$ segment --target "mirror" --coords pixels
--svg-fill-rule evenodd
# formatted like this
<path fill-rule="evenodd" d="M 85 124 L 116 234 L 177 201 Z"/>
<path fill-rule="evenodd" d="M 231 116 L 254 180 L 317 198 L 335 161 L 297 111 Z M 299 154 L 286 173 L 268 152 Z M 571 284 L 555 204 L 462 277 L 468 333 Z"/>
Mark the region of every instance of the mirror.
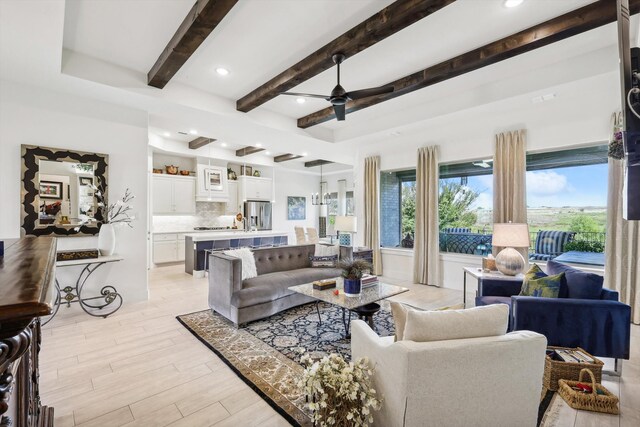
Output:
<path fill-rule="evenodd" d="M 95 215 L 98 207 L 94 192 L 94 166 L 90 164 L 60 161 L 55 161 L 40 159 L 39 164 L 39 200 L 38 204 L 39 208 L 38 222 L 37 226 L 44 226 L 53 224 L 62 225 L 74 225 L 95 222 Z"/>
<path fill-rule="evenodd" d="M 22 150 L 22 182 L 23 186 L 22 217 L 22 235 L 76 235 L 97 234 L 102 217 L 95 191 L 101 191 L 107 198 L 107 155 L 101 154 L 23 145 Z"/>

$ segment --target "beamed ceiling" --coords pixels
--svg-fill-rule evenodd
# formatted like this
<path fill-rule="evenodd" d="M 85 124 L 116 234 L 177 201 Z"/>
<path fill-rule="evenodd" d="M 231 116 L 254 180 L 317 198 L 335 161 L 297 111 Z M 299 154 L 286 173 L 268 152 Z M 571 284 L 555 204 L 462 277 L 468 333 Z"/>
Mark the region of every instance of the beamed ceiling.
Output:
<path fill-rule="evenodd" d="M 238 129 L 238 134 L 249 135 L 251 125 L 273 130 L 272 141 L 279 135 L 290 135 L 292 141 L 342 142 L 363 137 L 369 133 L 411 126 L 423 120 L 454 112 L 451 99 L 468 96 L 466 107 L 476 106 L 616 70 L 616 29 L 611 17 L 614 0 L 526 0 L 517 8 L 505 8 L 502 0 L 348 0 L 265 0 L 261 1 L 201 0 L 196 8 L 193 0 L 156 0 L 117 2 L 67 0 L 64 9 L 63 72 L 133 92 L 216 113 Z M 329 115 L 317 116 L 331 104 L 321 99 L 308 99 L 300 105 L 295 97 L 273 96 L 280 90 L 328 95 L 336 83 L 336 72 L 329 59 L 334 48 L 344 50 L 348 57 L 342 66 L 341 85 L 348 91 L 396 82 L 398 93 L 348 104 L 346 121 L 338 122 Z M 170 71 L 161 76 L 163 89 L 146 86 L 163 64 Z M 524 84 L 498 91 L 490 89 L 519 78 Z M 254 145 L 255 141 L 232 141 L 238 148 Z M 288 145 L 277 153 L 301 154 Z M 638 34 L 638 18 L 632 17 L 632 33 Z M 219 76 L 215 70 L 220 67 L 230 70 L 228 76 Z M 640 0 L 630 0 L 634 13 L 640 8 Z M 318 151 L 312 158 L 329 158 Z M 198 135 L 217 139 L 220 135 Z M 112 76 L 123 75 L 123 82 Z"/>

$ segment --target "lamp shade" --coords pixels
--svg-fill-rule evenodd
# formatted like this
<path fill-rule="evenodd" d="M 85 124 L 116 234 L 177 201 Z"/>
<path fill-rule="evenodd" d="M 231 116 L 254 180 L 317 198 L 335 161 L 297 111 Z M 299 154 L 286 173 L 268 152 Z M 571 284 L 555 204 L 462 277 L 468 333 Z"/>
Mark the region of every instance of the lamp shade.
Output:
<path fill-rule="evenodd" d="M 335 220 L 334 229 L 341 232 L 357 232 L 357 221 L 355 216 L 336 216 Z"/>
<path fill-rule="evenodd" d="M 518 223 L 494 223 L 493 228 L 492 245 L 500 247 L 523 248 L 528 248 L 530 245 L 530 241 L 528 224 Z"/>

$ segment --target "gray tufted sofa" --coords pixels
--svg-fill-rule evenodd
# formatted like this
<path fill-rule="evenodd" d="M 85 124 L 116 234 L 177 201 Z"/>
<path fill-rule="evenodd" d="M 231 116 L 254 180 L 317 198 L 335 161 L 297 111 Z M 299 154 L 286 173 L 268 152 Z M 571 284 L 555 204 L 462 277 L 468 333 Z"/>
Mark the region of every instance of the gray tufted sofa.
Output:
<path fill-rule="evenodd" d="M 331 268 L 311 268 L 309 257 L 315 254 L 315 245 L 297 245 L 253 250 L 258 276 L 250 279 L 242 280 L 242 261 L 238 258 L 227 256 L 220 252 L 211 254 L 209 261 L 209 307 L 227 318 L 237 325 L 267 317 L 289 308 L 314 301 L 312 298 L 290 291 L 288 287 L 339 276 L 342 270 Z M 351 257 L 352 247 L 340 247 L 340 257 Z"/>

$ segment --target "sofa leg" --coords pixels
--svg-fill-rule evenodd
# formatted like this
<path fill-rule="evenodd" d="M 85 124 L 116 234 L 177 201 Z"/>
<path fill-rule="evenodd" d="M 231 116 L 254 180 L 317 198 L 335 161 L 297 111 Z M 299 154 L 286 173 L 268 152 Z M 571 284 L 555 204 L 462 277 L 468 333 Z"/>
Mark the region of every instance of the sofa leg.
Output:
<path fill-rule="evenodd" d="M 614 370 L 612 371 L 607 370 L 603 371 L 603 374 L 610 375 L 608 376 L 621 377 L 622 375 L 622 371 L 623 359 L 619 359 L 618 358 L 614 359 Z"/>

